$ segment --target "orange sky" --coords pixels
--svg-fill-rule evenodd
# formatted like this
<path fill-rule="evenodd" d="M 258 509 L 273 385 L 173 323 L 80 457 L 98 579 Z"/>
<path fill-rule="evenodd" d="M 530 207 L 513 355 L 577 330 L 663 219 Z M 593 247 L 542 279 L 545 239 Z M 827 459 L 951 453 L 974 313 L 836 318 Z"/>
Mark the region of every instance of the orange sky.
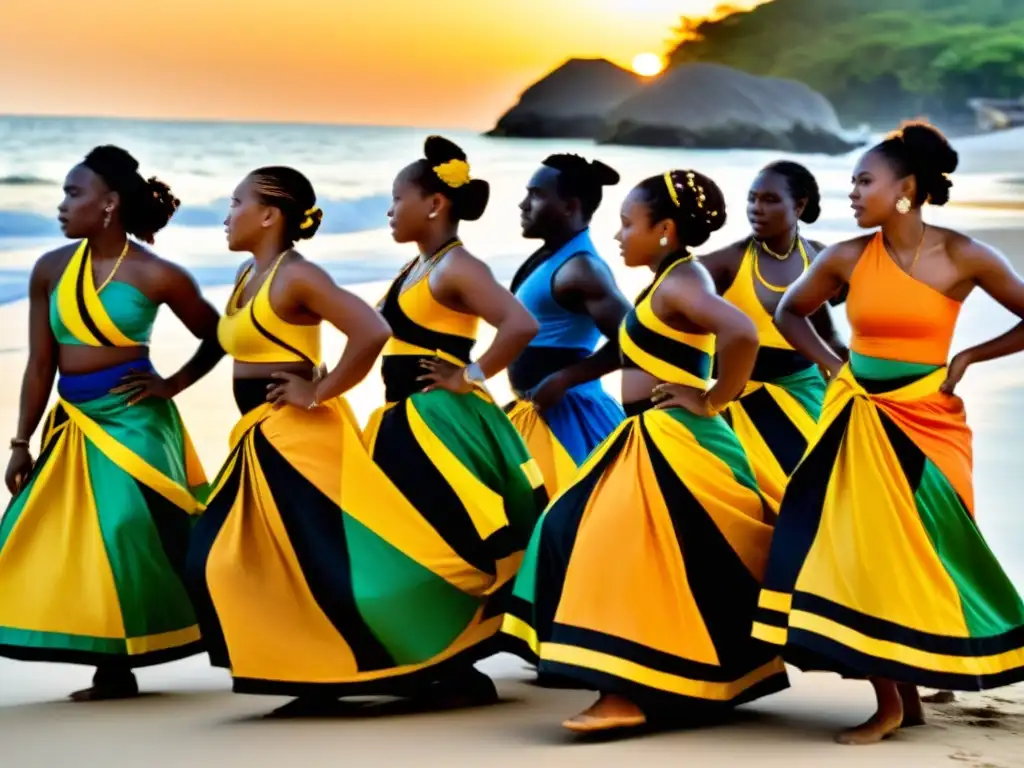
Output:
<path fill-rule="evenodd" d="M 0 0 L 0 113 L 53 114 L 334 122 L 484 128 L 532 81 L 569 56 L 604 56 L 626 66 L 639 51 L 664 52 L 670 31 L 681 15 L 705 15 L 718 4 L 716 0 L 311 0 L 94 0 Z"/>

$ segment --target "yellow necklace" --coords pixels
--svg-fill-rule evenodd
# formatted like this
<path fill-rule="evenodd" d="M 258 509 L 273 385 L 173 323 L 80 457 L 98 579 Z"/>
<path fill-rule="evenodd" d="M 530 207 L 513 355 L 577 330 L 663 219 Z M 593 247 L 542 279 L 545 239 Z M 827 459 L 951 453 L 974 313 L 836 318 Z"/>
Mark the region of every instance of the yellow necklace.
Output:
<path fill-rule="evenodd" d="M 116 274 L 124 259 L 128 253 L 130 248 L 130 241 L 126 238 L 125 244 L 113 268 L 106 278 L 97 290 L 97 295 L 112 281 Z M 90 269 L 91 267 L 91 247 L 90 249 Z"/>
<path fill-rule="evenodd" d="M 759 245 L 765 253 L 778 260 L 782 261 L 788 258 L 793 252 L 800 242 L 799 231 L 785 254 L 778 254 L 768 247 L 765 241 L 760 241 Z"/>
<path fill-rule="evenodd" d="M 914 256 L 910 266 L 906 272 L 908 276 L 913 277 L 913 272 L 919 259 L 927 230 L 927 224 L 922 224 L 922 234 Z M 892 255 L 894 261 L 902 270 L 902 264 L 900 263 L 894 248 L 893 249 L 887 238 L 884 238 L 884 242 L 887 249 Z"/>
<path fill-rule="evenodd" d="M 784 293 L 789 286 L 777 286 L 766 281 L 762 275 L 759 266 L 758 247 L 753 247 L 753 267 L 756 278 L 765 288 L 777 293 Z M 803 263 L 803 272 L 809 267 L 809 260 L 802 242 L 798 236 L 796 244 L 799 250 Z"/>

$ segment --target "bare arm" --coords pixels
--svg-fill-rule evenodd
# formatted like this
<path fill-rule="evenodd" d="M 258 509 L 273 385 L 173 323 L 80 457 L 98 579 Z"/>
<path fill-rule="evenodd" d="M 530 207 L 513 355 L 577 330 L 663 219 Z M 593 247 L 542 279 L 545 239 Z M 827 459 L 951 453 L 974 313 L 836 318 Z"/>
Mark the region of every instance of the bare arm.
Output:
<path fill-rule="evenodd" d="M 193 277 L 183 268 L 161 260 L 160 288 L 157 295 L 158 301 L 167 305 L 185 326 L 201 343 L 195 354 L 181 369 L 167 379 L 172 396 L 184 391 L 209 373 L 225 354 L 217 339 L 219 313 L 202 295 Z"/>
<path fill-rule="evenodd" d="M 810 322 L 818 334 L 838 357 L 845 361 L 849 358 L 849 351 L 845 343 L 840 337 L 835 328 L 829 307 L 832 301 L 823 305 L 810 316 Z"/>
<path fill-rule="evenodd" d="M 570 260 L 556 274 L 554 290 L 555 296 L 564 304 L 575 306 L 590 317 L 608 340 L 592 355 L 558 372 L 563 387 L 567 389 L 598 379 L 618 369 L 621 364 L 618 340 L 618 327 L 632 307 L 616 284 L 609 270 L 598 267 L 587 256 Z"/>
<path fill-rule="evenodd" d="M 56 374 L 58 362 L 58 346 L 49 324 L 49 288 L 57 271 L 56 260 L 60 258 L 60 254 L 48 254 L 40 259 L 32 270 L 29 286 L 29 356 L 22 384 L 17 432 L 11 444 L 11 454 L 5 475 L 5 482 L 12 495 L 18 493 L 26 484 L 32 471 L 33 465 L 29 442 L 44 414 Z"/>
<path fill-rule="evenodd" d="M 837 373 L 844 361 L 821 336 L 808 318 L 840 291 L 846 283 L 846 265 L 851 256 L 852 243 L 843 243 L 828 248 L 814 259 L 807 271 L 789 287 L 779 303 L 774 316 L 776 324 L 783 336 L 798 352 L 833 374 Z"/>
<path fill-rule="evenodd" d="M 31 438 L 43 417 L 57 372 L 58 358 L 58 345 L 49 324 L 49 289 L 52 278 L 53 259 L 49 255 L 42 258 L 32 270 L 29 286 L 29 354 L 21 391 L 18 426 L 15 437 L 20 440 L 27 440 Z"/>
<path fill-rule="evenodd" d="M 346 336 L 346 344 L 338 363 L 317 385 L 315 391 L 316 402 L 323 402 L 343 394 L 353 388 L 367 376 L 391 334 L 391 329 L 379 312 L 354 294 L 337 286 L 327 273 L 316 265 L 304 261 L 289 264 L 292 290 L 300 305 L 309 313 L 326 320 Z"/>
<path fill-rule="evenodd" d="M 455 300 L 469 312 L 476 315 L 496 329 L 497 333 L 491 345 L 475 362 L 488 379 L 508 367 L 522 352 L 539 330 L 537 321 L 514 296 L 495 279 L 490 269 L 482 262 L 467 253 L 453 252 L 441 276 L 443 283 L 443 293 Z"/>
<path fill-rule="evenodd" d="M 1003 255 L 985 244 L 971 240 L 954 249 L 954 254 L 968 266 L 970 279 L 1002 306 L 1022 319 L 1010 330 L 986 342 L 969 348 L 960 353 L 969 364 L 1001 358 L 1024 350 L 1024 282 Z"/>
<path fill-rule="evenodd" d="M 746 315 L 715 293 L 713 281 L 705 271 L 698 269 L 674 279 L 665 280 L 659 290 L 659 297 L 671 311 L 680 315 L 716 336 L 716 347 L 719 358 L 718 377 L 715 384 L 707 393 L 707 402 L 714 411 L 735 399 L 741 394 L 753 371 L 759 345 L 756 327 Z"/>

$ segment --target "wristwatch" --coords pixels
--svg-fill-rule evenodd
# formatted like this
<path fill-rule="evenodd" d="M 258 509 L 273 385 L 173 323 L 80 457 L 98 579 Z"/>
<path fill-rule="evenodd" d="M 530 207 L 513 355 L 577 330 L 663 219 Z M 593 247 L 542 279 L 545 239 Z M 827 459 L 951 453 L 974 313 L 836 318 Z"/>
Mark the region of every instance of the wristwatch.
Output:
<path fill-rule="evenodd" d="M 486 377 L 478 364 L 474 362 L 463 368 L 463 377 L 466 382 L 474 386 L 482 386 L 486 381 Z"/>

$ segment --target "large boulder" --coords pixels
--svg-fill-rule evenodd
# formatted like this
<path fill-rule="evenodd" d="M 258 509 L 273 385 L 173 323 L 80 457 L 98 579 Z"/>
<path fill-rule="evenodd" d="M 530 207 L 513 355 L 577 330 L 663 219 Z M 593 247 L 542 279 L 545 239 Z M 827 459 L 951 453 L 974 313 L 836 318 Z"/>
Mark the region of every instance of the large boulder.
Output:
<path fill-rule="evenodd" d="M 606 117 L 621 103 L 638 92 L 644 84 L 640 77 L 604 59 L 571 59 L 525 90 L 516 105 L 506 112 L 488 134 L 492 136 L 534 138 L 596 138 L 604 128 Z"/>
<path fill-rule="evenodd" d="M 719 149 L 743 148 L 836 154 L 844 154 L 862 143 L 845 135 L 833 107 L 825 97 L 800 82 L 770 77 L 760 77 L 717 64 L 695 63 L 673 68 L 608 113 L 604 128 L 597 138 L 603 143 Z"/>

